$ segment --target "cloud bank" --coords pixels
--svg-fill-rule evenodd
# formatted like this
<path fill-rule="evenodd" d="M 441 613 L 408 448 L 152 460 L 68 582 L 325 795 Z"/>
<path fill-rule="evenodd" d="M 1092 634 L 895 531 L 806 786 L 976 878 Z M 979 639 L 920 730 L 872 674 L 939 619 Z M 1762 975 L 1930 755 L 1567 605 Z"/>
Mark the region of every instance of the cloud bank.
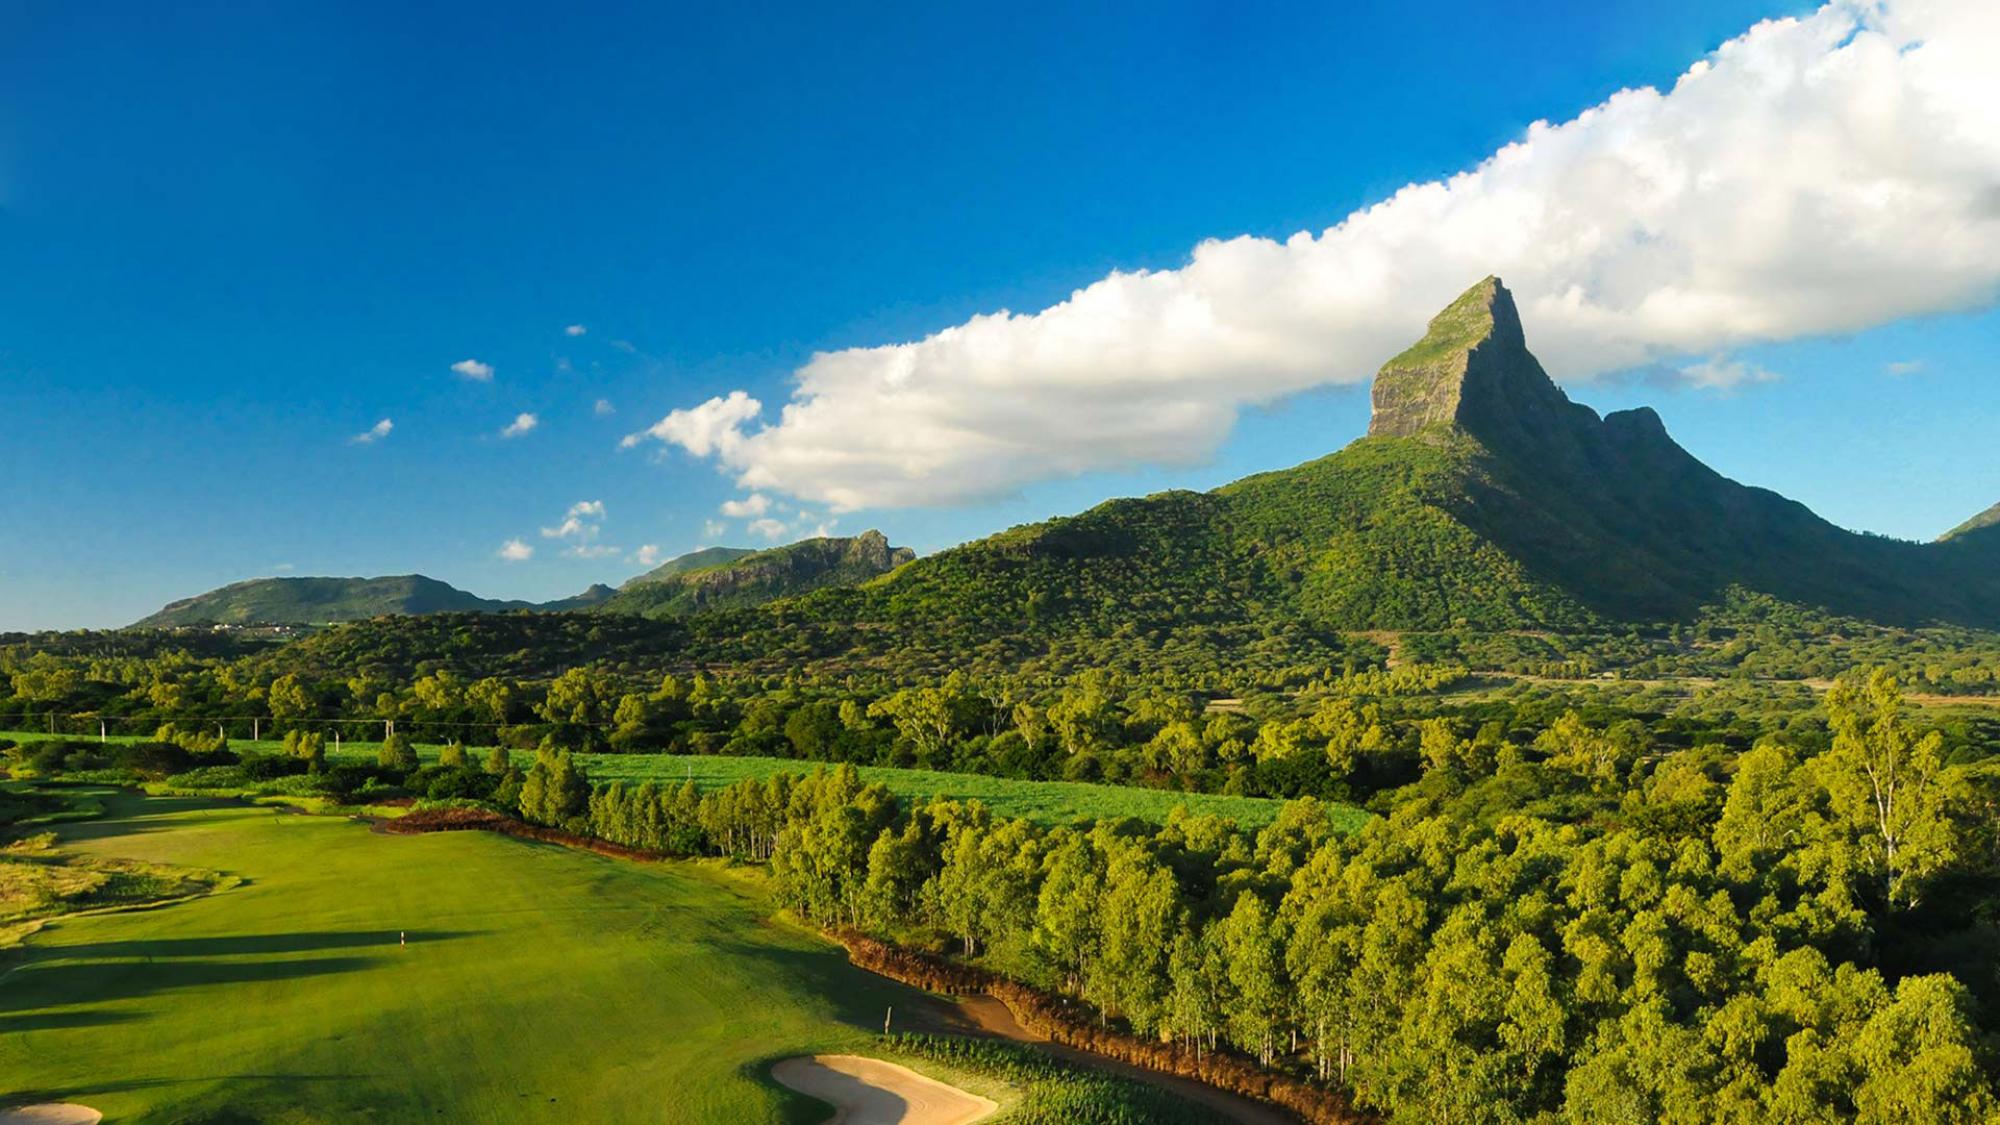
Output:
<path fill-rule="evenodd" d="M 1871 327 L 1903 316 L 1986 305 L 2000 288 L 2000 19 L 1992 0 L 1839 0 L 1804 18 L 1763 22 L 1692 65 L 1669 90 L 1627 89 L 1563 123 L 1536 122 L 1522 139 L 1451 179 L 1411 185 L 1319 234 L 1204 241 L 1180 269 L 1112 274 L 1040 313 L 983 315 L 917 342 L 823 353 L 795 372 L 792 396 L 773 420 L 742 390 L 672 413 L 625 444 L 654 440 L 715 461 L 742 485 L 846 509 L 952 503 L 1010 494 L 1030 482 L 1096 470 L 1201 462 L 1226 438 L 1240 410 L 1318 386 L 1359 383 L 1422 330 L 1426 317 L 1482 276 L 1499 273 L 1514 291 L 1539 356 L 1568 383 L 1642 366 L 1695 385 L 1724 386 L 1756 375 L 1726 357 L 1738 345 Z"/>

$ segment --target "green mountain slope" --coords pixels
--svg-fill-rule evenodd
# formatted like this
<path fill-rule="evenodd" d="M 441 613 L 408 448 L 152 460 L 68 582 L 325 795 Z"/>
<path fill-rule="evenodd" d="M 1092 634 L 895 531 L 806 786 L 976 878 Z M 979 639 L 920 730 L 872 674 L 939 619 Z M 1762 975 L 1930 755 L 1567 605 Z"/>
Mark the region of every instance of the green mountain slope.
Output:
<path fill-rule="evenodd" d="M 625 589 L 651 582 L 659 581 L 692 571 L 720 566 L 758 552 L 753 549 L 720 546 L 701 549 L 678 556 L 645 573 L 628 580 L 620 588 Z"/>
<path fill-rule="evenodd" d="M 1208 493 L 1175 492 L 1105 503 L 1075 516 L 1024 526 L 899 566 L 870 582 L 847 572 L 815 591 L 791 569 L 834 548 L 801 544 L 625 588 L 602 608 L 682 621 L 679 636 L 654 638 L 696 661 L 942 670 L 965 666 L 1018 667 L 1047 656 L 1074 668 L 1110 660 L 1176 668 L 1339 661 L 1347 634 L 1368 629 L 1585 632 L 1687 620 L 1746 591 L 1864 621 L 2000 628 L 2000 532 L 1978 530 L 1929 546 L 1846 532 L 1780 495 L 1727 480 L 1679 447 L 1650 408 L 1599 415 L 1569 400 L 1530 353 L 1510 294 L 1489 277 L 1435 318 L 1426 337 L 1387 364 L 1376 379 L 1370 433 L 1337 453 L 1300 466 L 1247 478 Z"/>
<path fill-rule="evenodd" d="M 1941 537 L 1941 541 L 1949 541 L 1969 536 L 1976 532 L 1986 531 L 2000 526 L 2000 504 L 1996 504 L 1951 530 Z"/>
<path fill-rule="evenodd" d="M 751 606 L 832 586 L 851 585 L 881 576 L 916 557 L 911 549 L 891 547 L 883 533 L 872 529 L 857 536 L 815 538 L 763 551 L 718 547 L 683 556 L 631 581 L 599 606 L 604 611 L 664 618 L 728 608 Z"/>
<path fill-rule="evenodd" d="M 545 604 L 485 599 L 423 575 L 364 578 L 312 577 L 259 578 L 240 582 L 170 604 L 133 625 L 136 629 L 217 624 L 323 624 L 363 620 L 385 615 L 411 615 L 458 612 L 491 613 L 524 609 L 580 609 L 602 602 L 613 594 L 608 587 L 596 586 L 575 597 Z"/>
<path fill-rule="evenodd" d="M 1912 544 L 1846 532 L 1784 497 L 1727 480 L 1681 449 L 1649 408 L 1600 416 L 1567 398 L 1530 354 L 1510 294 L 1489 277 L 1436 317 L 1426 338 L 1388 363 L 1377 378 L 1370 434 L 1334 455 L 1294 468 L 1255 476 L 1203 495 L 1176 493 L 1106 504 L 1075 517 L 1018 529 L 933 556 L 844 599 L 838 613 L 857 623 L 885 622 L 903 639 L 975 640 L 981 630 L 1056 633 L 1233 624 L 1327 631 L 1454 628 L 1566 630 L 1685 619 L 1739 587 L 1853 616 L 1891 623 L 2000 624 L 2000 552 Z"/>

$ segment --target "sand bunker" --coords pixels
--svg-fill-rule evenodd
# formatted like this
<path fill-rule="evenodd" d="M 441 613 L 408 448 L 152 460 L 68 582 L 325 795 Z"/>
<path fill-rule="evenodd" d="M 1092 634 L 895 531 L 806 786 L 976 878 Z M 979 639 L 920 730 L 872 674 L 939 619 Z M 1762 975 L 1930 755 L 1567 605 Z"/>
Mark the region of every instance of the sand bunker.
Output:
<path fill-rule="evenodd" d="M 836 1106 L 836 1112 L 827 1125 L 964 1125 L 981 1120 L 997 1111 L 997 1103 L 960 1090 L 897 1065 L 864 1057 L 844 1055 L 820 1055 L 782 1060 L 772 1068 L 772 1077 L 783 1085 Z"/>
<path fill-rule="evenodd" d="M 0 1125 L 97 1125 L 102 1119 L 102 1113 L 84 1105 L 68 1103 L 46 1103 L 40 1104 L 0 1109 Z"/>

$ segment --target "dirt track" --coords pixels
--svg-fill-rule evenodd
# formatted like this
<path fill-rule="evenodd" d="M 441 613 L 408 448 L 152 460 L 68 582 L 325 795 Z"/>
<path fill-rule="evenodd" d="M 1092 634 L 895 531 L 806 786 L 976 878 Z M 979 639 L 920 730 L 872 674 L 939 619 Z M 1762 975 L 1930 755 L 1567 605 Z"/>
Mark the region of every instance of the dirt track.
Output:
<path fill-rule="evenodd" d="M 959 1090 L 898 1065 L 852 1055 L 820 1055 L 782 1060 L 772 1067 L 772 1077 L 783 1085 L 836 1106 L 836 1112 L 827 1125 L 968 1125 L 991 1115 L 997 1108 L 996 1102 Z"/>

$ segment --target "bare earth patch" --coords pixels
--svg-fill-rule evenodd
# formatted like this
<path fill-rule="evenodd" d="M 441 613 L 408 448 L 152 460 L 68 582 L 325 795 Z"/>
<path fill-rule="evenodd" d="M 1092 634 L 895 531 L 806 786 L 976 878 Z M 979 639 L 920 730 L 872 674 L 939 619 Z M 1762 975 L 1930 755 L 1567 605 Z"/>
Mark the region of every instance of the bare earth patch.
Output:
<path fill-rule="evenodd" d="M 826 1125 L 966 1125 L 986 1118 L 997 1110 L 997 1103 L 923 1076 L 905 1067 L 870 1058 L 847 1055 L 820 1055 L 781 1060 L 772 1069 L 772 1077 L 784 1086 L 836 1106 L 836 1112 Z"/>
<path fill-rule="evenodd" d="M 70 1103 L 46 1103 L 9 1108 L 0 1108 L 0 1125 L 97 1125 L 102 1119 L 102 1113 L 87 1106 Z"/>

